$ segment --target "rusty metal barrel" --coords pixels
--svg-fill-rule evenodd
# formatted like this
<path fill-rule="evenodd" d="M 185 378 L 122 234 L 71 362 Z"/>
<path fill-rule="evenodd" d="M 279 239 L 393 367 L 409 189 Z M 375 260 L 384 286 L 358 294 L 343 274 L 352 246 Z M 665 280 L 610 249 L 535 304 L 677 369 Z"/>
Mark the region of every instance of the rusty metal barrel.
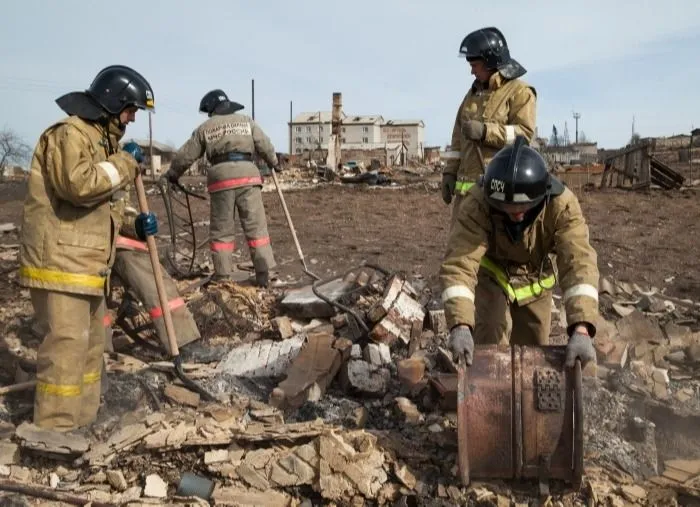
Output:
<path fill-rule="evenodd" d="M 564 367 L 565 346 L 513 346 L 506 348 L 493 345 L 478 345 L 475 351 L 472 366 L 459 370 L 457 399 L 459 452 L 458 461 L 462 483 L 469 484 L 470 478 L 533 479 L 539 480 L 541 490 L 548 491 L 550 478 L 570 482 L 576 490 L 580 487 L 583 470 L 583 433 L 584 411 L 582 401 L 582 382 L 580 361 L 573 369 Z"/>

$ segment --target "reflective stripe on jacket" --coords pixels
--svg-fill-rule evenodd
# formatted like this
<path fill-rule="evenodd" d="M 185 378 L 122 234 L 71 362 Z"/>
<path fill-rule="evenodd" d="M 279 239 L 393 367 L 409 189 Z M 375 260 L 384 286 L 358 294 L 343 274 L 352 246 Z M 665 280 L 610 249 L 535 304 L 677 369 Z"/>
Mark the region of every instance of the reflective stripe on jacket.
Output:
<path fill-rule="evenodd" d="M 44 131 L 35 149 L 30 169 L 27 194 L 24 204 L 20 251 L 20 282 L 22 286 L 90 295 L 102 295 L 114 254 L 114 239 L 122 221 L 123 205 L 114 201 L 128 186 L 134 177 L 137 164 L 131 155 L 117 148 L 122 133 L 114 123 L 109 125 L 109 131 L 99 124 L 71 116 L 56 123 Z"/>
<path fill-rule="evenodd" d="M 567 323 L 585 322 L 595 326 L 598 316 L 598 281 L 597 254 L 590 244 L 588 228 L 575 195 L 567 188 L 561 195 L 550 198 L 533 222 L 525 230 L 521 241 L 513 244 L 503 227 L 503 217 L 494 213 L 485 201 L 482 189 L 476 186 L 471 189 L 462 202 L 451 230 L 446 253 L 440 272 L 447 323 L 450 328 L 462 323 L 474 327 L 474 302 L 478 271 L 482 268 L 502 287 L 511 300 L 523 305 L 537 299 L 557 281 L 562 290 Z"/>

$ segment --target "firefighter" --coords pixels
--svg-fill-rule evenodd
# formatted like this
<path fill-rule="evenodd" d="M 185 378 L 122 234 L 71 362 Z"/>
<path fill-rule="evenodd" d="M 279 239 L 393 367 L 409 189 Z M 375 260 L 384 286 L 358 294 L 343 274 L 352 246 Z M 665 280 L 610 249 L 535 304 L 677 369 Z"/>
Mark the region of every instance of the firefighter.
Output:
<path fill-rule="evenodd" d="M 165 350 L 169 352 L 170 348 L 151 263 L 147 243 L 139 239 L 131 220 L 126 220 L 122 224 L 116 243 L 115 259 L 111 271 L 111 277 L 116 276 L 135 300 L 143 304 L 152 322 L 157 335 Z M 176 333 L 176 339 L 181 355 L 185 359 L 193 353 L 198 353 L 200 360 L 203 348 L 194 344 L 201 336 L 193 316 L 179 293 L 176 283 L 169 275 L 167 270 L 161 264 L 161 271 Z M 110 312 L 106 311 L 103 320 L 106 332 L 106 349 L 112 352 L 112 327 L 114 323 Z M 48 327 L 47 323 L 39 320 L 37 315 L 32 329 L 39 338 L 46 334 Z M 124 215 L 135 217 L 139 215 L 134 208 L 127 206 Z M 103 374 L 102 393 L 106 392 L 106 379 Z"/>
<path fill-rule="evenodd" d="M 143 304 L 153 323 L 157 335 L 165 350 L 169 352 L 170 348 L 161 306 L 159 299 L 147 244 L 139 238 L 130 221 L 125 221 L 116 240 L 116 256 L 112 273 L 117 276 L 138 301 Z M 201 336 L 192 314 L 181 296 L 175 282 L 161 264 L 161 272 L 163 276 L 164 286 L 176 334 L 176 341 L 179 348 L 199 340 Z M 128 205 L 125 211 L 126 215 L 137 216 L 137 211 Z M 183 355 L 188 350 L 186 346 L 182 351 Z"/>
<path fill-rule="evenodd" d="M 268 232 L 261 191 L 263 178 L 253 160 L 256 155 L 260 156 L 272 170 L 277 170 L 278 160 L 273 146 L 267 135 L 249 116 L 238 113 L 244 106 L 228 99 L 223 90 L 217 89 L 209 92 L 202 98 L 199 110 L 210 117 L 196 129 L 189 140 L 180 148 L 163 178 L 173 183 L 197 160 L 205 155 L 211 165 L 207 173 L 208 189 L 210 193 L 210 247 L 214 269 L 214 280 L 229 280 L 233 274 L 233 260 L 235 225 L 235 214 L 237 210 L 247 242 L 255 271 L 256 284 L 262 288 L 268 285 L 269 271 L 276 266 Z"/>
<path fill-rule="evenodd" d="M 565 364 L 572 367 L 577 357 L 583 364 L 596 359 L 592 341 L 598 316 L 598 281 L 597 254 L 590 244 L 588 228 L 576 196 L 547 171 L 545 160 L 518 135 L 514 144 L 499 151 L 489 164 L 480 184 L 472 187 L 465 197 L 449 236 L 447 251 L 440 272 L 447 323 L 450 330 L 450 347 L 456 357 L 463 353 L 467 364 L 471 365 L 474 343 L 495 344 L 505 340 L 520 345 L 547 345 L 549 340 L 553 289 L 558 281 L 562 291 L 569 339 Z"/>
<path fill-rule="evenodd" d="M 453 202 L 451 223 L 455 221 L 459 204 L 469 190 L 483 173 L 482 163 L 487 163 L 498 150 L 513 143 L 517 135 L 525 136 L 530 143 L 534 135 L 536 123 L 536 90 L 519 78 L 527 71 L 511 56 L 504 36 L 496 27 L 487 27 L 472 32 L 463 39 L 458 54 L 465 57 L 475 80 L 459 106 L 453 128 L 450 150 L 444 153 L 445 164 L 442 180 L 442 198 L 447 205 Z"/>
<path fill-rule="evenodd" d="M 120 150 L 119 141 L 138 109 L 154 111 L 154 96 L 151 86 L 141 74 L 126 66 L 114 65 L 101 70 L 86 91 L 68 93 L 55 101 L 68 116 L 48 127 L 41 135 L 32 158 L 22 221 L 19 274 L 21 285 L 29 288 L 32 302 L 38 321 L 47 323 L 48 330 L 38 350 L 34 421 L 37 426 L 58 431 L 69 431 L 88 425 L 96 419 L 100 400 L 100 382 L 105 336 L 104 320 L 107 282 L 115 254 L 115 239 L 123 218 L 124 196 L 136 174 L 144 155 L 136 143 L 128 143 Z M 137 215 L 134 228 L 141 240 L 157 232 L 158 224 L 154 213 Z"/>

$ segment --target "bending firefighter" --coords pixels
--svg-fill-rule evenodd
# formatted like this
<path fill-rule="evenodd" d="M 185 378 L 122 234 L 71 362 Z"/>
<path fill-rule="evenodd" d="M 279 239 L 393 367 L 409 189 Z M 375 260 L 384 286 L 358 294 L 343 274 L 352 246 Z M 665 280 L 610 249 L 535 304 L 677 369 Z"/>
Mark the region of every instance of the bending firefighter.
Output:
<path fill-rule="evenodd" d="M 46 324 L 48 330 L 38 351 L 34 422 L 40 427 L 65 431 L 88 425 L 96 419 L 100 401 L 100 381 L 105 340 L 104 314 L 109 272 L 115 257 L 116 232 L 120 229 L 126 204 L 124 198 L 143 158 L 140 148 L 134 143 L 127 143 L 120 151 L 119 141 L 138 109 L 154 110 L 153 91 L 144 77 L 129 67 L 111 66 L 100 71 L 86 92 L 73 92 L 58 98 L 56 102 L 69 116 L 52 125 L 42 133 L 32 159 L 23 216 L 20 253 L 20 284 L 29 289 L 37 320 Z M 135 221 L 135 233 L 142 239 L 157 232 L 157 221 L 154 214 L 139 214 Z"/>
<path fill-rule="evenodd" d="M 527 71 L 511 57 L 505 38 L 497 28 L 489 27 L 474 31 L 466 36 L 460 46 L 459 53 L 466 58 L 475 79 L 459 107 L 453 128 L 450 150 L 444 154 L 445 162 L 442 183 L 442 198 L 447 205 L 454 200 L 452 216 L 453 224 L 461 200 L 483 173 L 484 166 L 498 150 L 513 143 L 517 135 L 523 136 L 530 142 L 534 135 L 536 123 L 536 90 L 520 79 Z"/>
<path fill-rule="evenodd" d="M 276 266 L 270 242 L 261 191 L 262 177 L 252 158 L 257 153 L 274 171 L 279 163 L 274 148 L 268 137 L 251 117 L 236 113 L 244 107 L 230 100 L 222 90 L 213 90 L 202 97 L 199 112 L 207 113 L 209 118 L 194 131 L 190 139 L 180 148 L 164 177 L 172 182 L 177 182 L 179 177 L 197 160 L 205 154 L 211 165 L 207 175 L 210 198 L 210 248 L 215 271 L 213 280 L 231 279 L 234 269 L 233 258 L 235 230 L 235 213 L 237 209 L 255 270 L 257 285 L 264 287 L 268 286 L 269 271 Z"/>
<path fill-rule="evenodd" d="M 157 335 L 165 350 L 168 354 L 170 349 L 161 306 L 159 299 L 148 249 L 147 243 L 140 239 L 130 222 L 126 222 L 122 225 L 119 235 L 116 240 L 116 256 L 112 273 L 118 277 L 135 299 L 143 304 L 151 319 Z M 177 331 L 176 336 L 178 345 L 183 355 L 188 351 L 188 347 L 181 348 L 201 338 L 200 334 L 192 314 L 180 294 L 175 282 L 169 275 L 166 269 L 161 265 L 164 286 L 174 326 Z M 136 215 L 136 210 L 130 207 L 126 207 L 126 215 Z"/>
<path fill-rule="evenodd" d="M 595 323 L 598 317 L 598 281 L 597 254 L 590 244 L 588 228 L 575 195 L 550 174 L 542 157 L 528 145 L 524 137 L 517 137 L 515 144 L 499 151 L 488 166 L 481 184 L 471 188 L 459 209 L 449 237 L 447 252 L 440 271 L 446 317 L 450 333 L 450 347 L 456 356 L 463 354 L 469 366 L 472 362 L 474 343 L 491 344 L 507 341 L 520 345 L 545 345 L 549 343 L 553 289 L 558 281 L 562 291 L 569 337 L 566 359 L 567 366 L 573 366 L 577 357 L 584 364 L 596 358 L 592 340 L 596 332 Z"/>

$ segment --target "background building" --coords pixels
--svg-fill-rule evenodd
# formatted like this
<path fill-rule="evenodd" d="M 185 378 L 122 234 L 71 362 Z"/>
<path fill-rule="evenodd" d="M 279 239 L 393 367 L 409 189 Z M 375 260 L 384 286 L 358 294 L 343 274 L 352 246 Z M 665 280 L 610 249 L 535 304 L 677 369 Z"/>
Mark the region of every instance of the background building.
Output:
<path fill-rule="evenodd" d="M 346 154 L 367 151 L 388 150 L 391 164 L 402 164 L 411 159 L 424 159 L 424 122 L 420 120 L 386 120 L 380 115 L 348 115 L 341 112 L 341 151 Z M 289 124 L 291 136 L 291 151 L 295 156 L 307 154 L 312 158 L 314 152 L 325 153 L 328 149 L 328 143 L 331 132 L 331 121 L 332 113 L 328 111 L 298 113 Z"/>

